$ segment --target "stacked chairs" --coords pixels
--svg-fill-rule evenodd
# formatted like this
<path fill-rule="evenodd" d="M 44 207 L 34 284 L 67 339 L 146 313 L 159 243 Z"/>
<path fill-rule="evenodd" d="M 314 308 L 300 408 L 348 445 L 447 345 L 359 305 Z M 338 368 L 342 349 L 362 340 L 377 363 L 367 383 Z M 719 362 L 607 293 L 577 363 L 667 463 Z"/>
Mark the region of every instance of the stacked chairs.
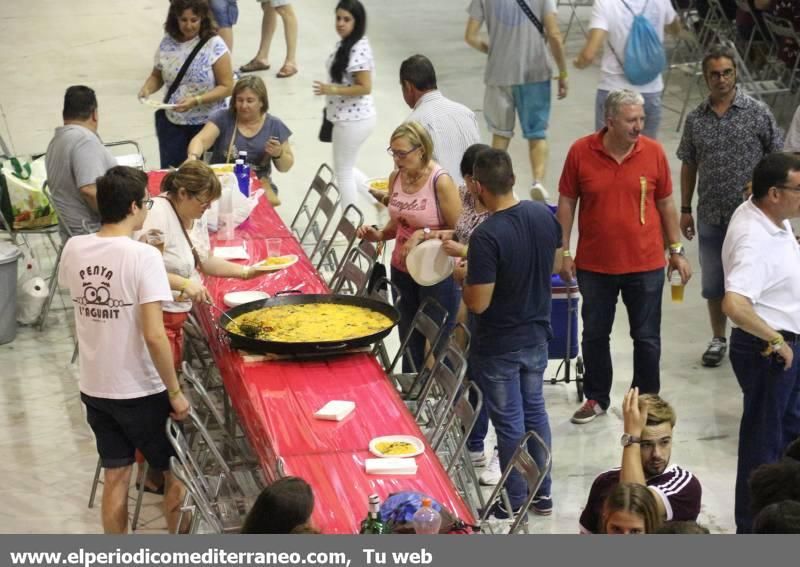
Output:
<path fill-rule="evenodd" d="M 289 227 L 291 231 L 306 251 L 316 248 L 317 243 L 322 239 L 332 220 L 339 203 L 339 190 L 333 182 L 334 172 L 328 165 L 323 163 L 318 169 Z"/>
<path fill-rule="evenodd" d="M 520 440 L 512 457 L 503 472 L 500 480 L 486 502 L 486 506 L 481 514 L 479 521 L 482 531 L 494 534 L 497 527 L 494 523 L 502 521 L 497 520 L 493 521 L 488 518 L 493 504 L 501 499 L 506 509 L 511 512 L 512 507 L 505 489 L 505 485 L 512 470 L 516 469 L 524 478 L 527 484 L 528 492 L 527 496 L 519 510 L 513 512 L 507 534 L 514 534 L 523 529 L 527 534 L 527 513 L 542 482 L 551 469 L 552 461 L 550 450 L 538 434 L 533 431 L 528 431 Z M 535 443 L 544 458 L 538 463 L 528 452 L 529 442 Z"/>
<path fill-rule="evenodd" d="M 366 293 L 367 297 L 379 301 L 396 306 L 401 301 L 401 293 L 395 284 L 385 277 L 381 277 L 376 279 L 371 289 L 367 288 Z M 376 356 L 383 369 L 388 373 L 391 366 L 391 361 L 384 340 L 382 339 L 376 343 L 372 354 Z M 372 270 L 374 271 L 375 267 L 374 264 Z"/>
<path fill-rule="evenodd" d="M 345 208 L 331 234 L 320 239 L 309 258 L 312 263 L 316 262 L 316 270 L 322 274 L 324 270 L 330 274 L 326 283 L 330 286 L 342 266 L 343 261 L 348 257 L 355 244 L 358 229 L 364 222 L 364 215 L 356 206 L 351 204 Z M 341 259 L 338 258 L 337 247 L 344 246 L 344 250 L 341 253 Z"/>
<path fill-rule="evenodd" d="M 765 13 L 763 17 L 765 26 L 773 41 L 773 48 L 768 61 L 772 65 L 766 65 L 765 69 L 774 69 L 772 78 L 787 88 L 793 95 L 790 99 L 789 110 L 791 115 L 798 104 L 800 95 L 800 48 L 793 61 L 783 61 L 778 56 L 781 46 L 787 42 L 793 42 L 800 47 L 800 34 L 788 20 Z"/>
<path fill-rule="evenodd" d="M 570 15 L 566 30 L 565 29 L 563 41 L 566 43 L 574 20 L 577 23 L 583 35 L 587 37 L 587 30 L 581 20 L 577 10 L 580 7 L 587 7 L 592 8 L 594 0 L 558 0 L 557 6 L 568 6 L 570 10 Z"/>
<path fill-rule="evenodd" d="M 435 363 L 422 387 L 418 399 L 407 401 L 412 407 L 415 419 L 422 429 L 432 446 L 438 446 L 440 438 L 445 432 L 447 424 L 451 421 L 456 399 L 461 391 L 467 368 L 467 362 L 465 354 L 452 338 L 438 356 Z"/>
<path fill-rule="evenodd" d="M 374 244 L 365 240 L 361 240 L 358 245 L 351 248 L 348 254 L 344 256 L 341 263 L 331 279 L 329 286 L 334 294 L 365 295 L 371 274 L 377 259 L 378 252 Z"/>

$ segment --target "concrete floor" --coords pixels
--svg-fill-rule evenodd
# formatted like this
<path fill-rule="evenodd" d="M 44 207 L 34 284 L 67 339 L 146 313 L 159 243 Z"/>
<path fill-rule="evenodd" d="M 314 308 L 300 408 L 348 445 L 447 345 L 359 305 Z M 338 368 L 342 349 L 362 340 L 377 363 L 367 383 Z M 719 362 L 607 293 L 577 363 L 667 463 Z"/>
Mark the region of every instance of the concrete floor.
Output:
<path fill-rule="evenodd" d="M 67 85 L 83 83 L 92 86 L 99 96 L 100 132 L 105 141 L 133 139 L 140 143 L 150 166 L 159 164 L 151 110 L 137 103 L 136 94 L 149 72 L 160 37 L 167 4 L 163 0 L 58 2 L 19 0 L 9 3 L 0 19 L 0 49 L 4 54 L 0 87 L 0 133 L 18 155 L 43 152 L 61 118 L 62 96 Z M 0 347 L 0 457 L 5 475 L 0 490 L 0 532 L 39 533 L 99 533 L 99 510 L 85 507 L 97 455 L 78 398 L 76 367 L 69 364 L 72 347 L 69 311 L 55 310 L 44 333 L 21 327 L 17 341 Z M 740 393 L 728 361 L 716 369 L 701 368 L 699 358 L 710 336 L 704 303 L 700 297 L 696 244 L 688 243 L 687 248 L 695 273 L 684 304 L 672 304 L 665 293 L 663 325 L 662 394 L 679 412 L 673 459 L 693 471 L 704 485 L 701 521 L 714 532 L 733 532 L 733 500 Z M 409 112 L 402 99 L 397 78 L 399 63 L 411 53 L 424 53 L 435 62 L 442 92 L 476 110 L 485 140 L 489 139 L 481 116 L 484 56 L 468 48 L 462 39 L 466 19 L 465 0 L 407 0 L 399 3 L 368 2 L 369 36 L 378 63 L 373 88 L 379 117 L 377 130 L 361 151 L 358 165 L 369 176 L 387 175 L 393 164 L 385 152 L 390 132 Z M 542 533 L 573 533 L 589 487 L 596 474 L 620 463 L 621 403 L 633 362 L 624 313 L 619 314 L 612 343 L 616 372 L 612 412 L 583 427 L 568 423 L 576 404 L 574 384 L 545 386 L 553 432 L 555 512 L 551 518 L 535 520 L 533 530 Z M 280 29 L 273 44 L 272 71 L 261 74 L 268 86 L 272 111 L 292 128 L 296 163 L 292 171 L 277 178 L 283 200 L 281 215 L 290 220 L 319 162 L 330 161 L 330 147 L 317 141 L 322 101 L 312 94 L 311 81 L 325 78 L 324 62 L 335 41 L 332 0 L 311 0 L 294 5 L 300 21 L 299 74 L 289 79 L 275 80 L 284 52 Z M 569 98 L 553 103 L 550 164 L 547 185 L 553 195 L 569 144 L 591 131 L 597 68 L 584 71 L 571 70 Z M 250 59 L 258 45 L 260 10 L 256 2 L 241 0 L 233 60 L 237 67 Z M 516 168 L 520 196 L 525 196 L 530 177 L 525 142 L 515 138 L 510 149 Z M 665 110 L 661 138 L 671 161 L 676 182 L 679 164 L 675 158 L 677 114 Z M 147 495 L 146 530 L 163 530 L 154 498 Z M 567 45 L 572 59 L 583 41 L 579 30 L 573 26 Z M 671 87 L 680 95 L 680 78 Z M 561 20 L 566 25 L 569 13 L 563 10 Z M 680 104 L 674 96 L 667 104 Z"/>

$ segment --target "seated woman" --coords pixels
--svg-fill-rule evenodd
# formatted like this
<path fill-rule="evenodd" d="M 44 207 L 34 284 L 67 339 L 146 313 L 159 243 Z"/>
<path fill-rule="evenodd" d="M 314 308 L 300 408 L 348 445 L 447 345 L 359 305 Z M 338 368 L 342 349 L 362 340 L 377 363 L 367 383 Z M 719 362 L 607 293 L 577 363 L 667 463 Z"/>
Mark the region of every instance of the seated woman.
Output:
<path fill-rule="evenodd" d="M 603 517 L 603 532 L 612 535 L 628 535 L 653 534 L 661 525 L 661 519 L 657 509 L 655 498 L 650 489 L 643 485 L 632 483 L 620 483 L 609 493 L 604 504 Z"/>
<path fill-rule="evenodd" d="M 246 534 L 260 534 L 319 533 L 309 524 L 314 506 L 314 498 L 312 490 L 309 484 L 301 478 L 293 477 L 286 477 L 278 480 L 265 488 L 259 496 L 245 519 L 241 533 Z"/>
<path fill-rule="evenodd" d="M 247 152 L 247 162 L 256 173 L 264 188 L 269 201 L 274 206 L 280 205 L 280 201 L 277 196 L 277 188 L 272 181 L 272 165 L 280 172 L 288 172 L 294 164 L 294 157 L 288 140 L 292 132 L 280 119 L 268 113 L 269 106 L 267 90 L 262 78 L 252 75 L 240 79 L 234 87 L 232 97 L 233 103 L 229 109 L 221 109 L 212 114 L 203 128 L 190 142 L 187 151 L 189 160 L 200 160 L 206 150 L 213 147 L 211 163 L 233 163 L 241 150 Z"/>
<path fill-rule="evenodd" d="M 166 331 L 171 344 L 175 367 L 179 369 L 183 356 L 183 327 L 194 302 L 212 302 L 210 297 L 200 278 L 199 272 L 214 276 L 247 279 L 261 274 L 247 265 L 236 264 L 210 255 L 210 245 L 207 225 L 203 216 L 213 201 L 221 196 L 221 186 L 219 180 L 211 168 L 202 161 L 190 161 L 165 176 L 161 185 L 162 194 L 155 198 L 139 235 L 146 235 L 161 232 L 161 242 L 158 246 L 162 251 L 170 285 L 174 298 L 174 302 L 164 303 L 162 307 Z"/>

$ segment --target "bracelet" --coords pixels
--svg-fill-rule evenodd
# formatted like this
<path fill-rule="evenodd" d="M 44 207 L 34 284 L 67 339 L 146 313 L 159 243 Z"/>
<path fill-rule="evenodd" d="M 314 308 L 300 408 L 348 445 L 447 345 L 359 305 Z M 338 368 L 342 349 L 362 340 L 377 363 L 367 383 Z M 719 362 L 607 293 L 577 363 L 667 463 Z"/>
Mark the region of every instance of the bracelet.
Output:
<path fill-rule="evenodd" d="M 677 243 L 673 243 L 669 245 L 669 249 L 672 251 L 678 251 L 682 249 L 683 247 L 682 243 L 678 242 Z"/>
<path fill-rule="evenodd" d="M 168 395 L 169 399 L 172 399 L 182 394 L 182 391 L 180 385 L 174 390 L 168 390 Z"/>
<path fill-rule="evenodd" d="M 283 153 L 282 149 L 281 152 L 278 156 L 272 156 L 273 161 L 274 160 L 278 160 L 282 157 Z"/>
<path fill-rule="evenodd" d="M 779 334 L 779 335 L 769 341 L 769 345 L 771 346 L 773 350 L 777 350 L 785 344 L 785 340 L 783 336 Z"/>
<path fill-rule="evenodd" d="M 462 254 L 462 256 L 463 258 L 467 258 L 468 254 L 468 246 L 465 246 L 464 250 Z"/>
<path fill-rule="evenodd" d="M 683 214 L 692 214 L 692 210 L 691 206 L 681 206 L 680 211 Z"/>
<path fill-rule="evenodd" d="M 196 104 L 196 106 L 199 106 L 203 104 L 202 100 L 200 95 L 198 95 L 194 97 Z"/>
<path fill-rule="evenodd" d="M 251 266 L 247 265 L 243 265 L 245 266 L 242 266 L 242 279 L 247 279 L 250 273 Z"/>
<path fill-rule="evenodd" d="M 564 80 L 568 78 L 568 71 L 564 70 L 565 71 L 560 71 L 559 76 L 558 75 L 559 80 Z"/>
<path fill-rule="evenodd" d="M 570 250 L 566 249 L 564 251 L 563 249 L 562 256 L 566 258 L 567 258 L 571 257 L 571 253 Z"/>
<path fill-rule="evenodd" d="M 185 278 L 182 287 L 180 288 L 178 298 L 184 296 L 186 288 L 187 288 L 191 281 L 187 278 Z"/>

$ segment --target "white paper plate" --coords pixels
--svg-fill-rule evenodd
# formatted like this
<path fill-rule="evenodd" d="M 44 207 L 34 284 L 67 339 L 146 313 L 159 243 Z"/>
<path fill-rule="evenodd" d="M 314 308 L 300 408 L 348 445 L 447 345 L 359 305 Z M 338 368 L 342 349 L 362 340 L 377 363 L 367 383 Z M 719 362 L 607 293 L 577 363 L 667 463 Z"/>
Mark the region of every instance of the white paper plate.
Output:
<path fill-rule="evenodd" d="M 228 260 L 246 260 L 250 258 L 244 246 L 237 246 L 225 247 L 219 246 L 214 248 L 213 256 L 216 257 Z"/>
<path fill-rule="evenodd" d="M 253 268 L 259 271 L 265 271 L 270 272 L 275 271 L 286 268 L 294 264 L 298 261 L 299 256 L 292 254 L 276 257 L 279 258 L 287 259 L 286 263 L 270 265 L 265 264 L 266 260 L 265 260 L 260 263 L 253 265 Z"/>
<path fill-rule="evenodd" d="M 139 100 L 141 104 L 151 107 L 155 109 L 171 109 L 176 107 L 176 104 L 169 104 L 158 101 L 153 99 L 145 98 L 140 98 Z"/>
<path fill-rule="evenodd" d="M 453 259 L 445 253 L 442 247 L 442 241 L 437 238 L 422 242 L 409 252 L 405 262 L 408 272 L 419 285 L 430 286 L 437 284 L 450 276 L 453 272 L 454 266 Z"/>
<path fill-rule="evenodd" d="M 247 303 L 269 298 L 270 296 L 266 292 L 258 291 L 239 291 L 237 292 L 231 292 L 226 294 L 223 299 L 225 305 L 231 308 Z"/>
<path fill-rule="evenodd" d="M 370 441 L 369 448 L 371 453 L 378 457 L 387 458 L 409 458 L 414 457 L 423 453 L 425 449 L 424 443 L 419 439 L 413 436 L 403 435 L 396 435 L 392 436 L 384 436 L 375 438 Z M 377 444 L 385 442 L 406 442 L 412 444 L 415 448 L 414 452 L 400 455 L 384 454 L 377 449 Z"/>

